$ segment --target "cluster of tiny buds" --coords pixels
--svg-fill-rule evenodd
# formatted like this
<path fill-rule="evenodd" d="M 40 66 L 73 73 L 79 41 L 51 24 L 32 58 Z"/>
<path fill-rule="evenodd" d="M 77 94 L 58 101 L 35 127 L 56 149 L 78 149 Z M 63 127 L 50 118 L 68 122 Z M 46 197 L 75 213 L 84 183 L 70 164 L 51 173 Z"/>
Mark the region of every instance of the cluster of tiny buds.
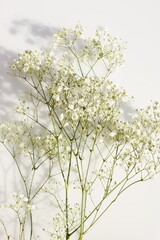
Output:
<path fill-rule="evenodd" d="M 30 204 L 28 198 L 23 195 L 22 193 L 17 193 L 15 192 L 11 194 L 12 198 L 13 198 L 13 202 L 12 203 L 8 203 L 0 204 L 0 208 L 9 208 L 14 210 L 18 215 L 21 221 L 22 221 L 25 216 L 27 213 L 28 212 L 35 209 L 35 205 Z"/>
<path fill-rule="evenodd" d="M 84 27 L 78 23 L 73 29 L 63 29 L 54 35 L 51 47 L 43 51 L 36 51 L 28 50 L 18 56 L 11 67 L 15 74 L 28 83 L 31 89 L 25 100 L 20 100 L 16 112 L 20 113 L 32 122 L 31 126 L 24 121 L 8 123 L 0 122 L 0 141 L 6 148 L 14 150 L 12 154 L 15 161 L 17 152 L 27 156 L 31 161 L 31 173 L 34 172 L 32 181 L 34 186 L 34 178 L 39 167 L 49 166 L 49 177 L 38 191 L 49 193 L 57 200 L 57 192 L 64 187 L 66 194 L 66 203 L 57 201 L 57 211 L 53 217 L 54 227 L 49 232 L 51 240 L 63 240 L 66 236 L 66 230 L 76 229 L 85 209 L 77 203 L 73 206 L 69 206 L 67 193 L 69 186 L 74 191 L 82 190 L 86 194 L 82 200 L 82 205 L 88 202 L 87 193 L 91 196 L 95 185 L 100 182 L 105 194 L 111 191 L 123 180 L 116 176 L 117 168 L 128 181 L 128 173 L 136 174 L 141 173 L 141 179 L 146 176 L 153 177 L 160 169 L 160 102 L 154 102 L 147 108 L 138 110 L 129 122 L 124 120 L 124 105 L 129 102 L 126 91 L 115 84 L 109 79 L 109 75 L 124 62 L 123 53 L 126 44 L 116 37 L 112 37 L 107 30 L 97 30 L 94 37 L 84 38 Z M 11 208 L 17 213 L 21 222 L 29 212 L 36 208 L 22 193 L 12 193 L 13 203 L 0 204 L 0 208 Z M 58 170 L 56 175 L 52 168 L 53 164 Z M 99 68 L 104 67 L 105 71 L 99 74 Z"/>

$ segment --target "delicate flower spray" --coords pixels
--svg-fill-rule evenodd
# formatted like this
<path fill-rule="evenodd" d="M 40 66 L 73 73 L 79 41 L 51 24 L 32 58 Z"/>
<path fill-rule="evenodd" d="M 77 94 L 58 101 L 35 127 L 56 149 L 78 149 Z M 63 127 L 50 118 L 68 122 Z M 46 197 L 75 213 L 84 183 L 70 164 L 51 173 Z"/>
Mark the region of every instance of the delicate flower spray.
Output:
<path fill-rule="evenodd" d="M 73 29 L 64 29 L 55 34 L 51 46 L 43 51 L 36 51 L 28 50 L 18 56 L 11 67 L 15 75 L 27 84 L 30 88 L 26 95 L 25 99 L 21 99 L 16 111 L 22 115 L 21 121 L 8 123 L 0 122 L 0 141 L 12 156 L 23 184 L 22 193 L 13 193 L 14 203 L 1 203 L 1 208 L 10 208 L 16 212 L 18 225 L 16 240 L 26 240 L 39 239 L 40 232 L 36 233 L 34 214 L 39 209 L 38 200 L 35 208 L 34 204 L 40 195 L 50 195 L 52 218 L 48 219 L 49 225 L 44 222 L 40 222 L 45 235 L 45 239 L 54 240 L 63 240 L 74 239 L 78 240 L 87 239 L 86 233 L 93 226 L 124 191 L 134 184 L 150 179 L 160 171 L 160 103 L 155 102 L 145 109 L 137 110 L 131 121 L 125 121 L 123 117 L 123 109 L 129 100 L 125 91 L 114 84 L 109 78 L 110 74 L 123 62 L 123 51 L 126 45 L 116 38 L 111 36 L 105 31 L 96 31 L 94 38 L 83 38 L 83 26 L 79 24 Z M 12 239 L 6 229 L 4 222 L 1 220 L 8 240 Z"/>

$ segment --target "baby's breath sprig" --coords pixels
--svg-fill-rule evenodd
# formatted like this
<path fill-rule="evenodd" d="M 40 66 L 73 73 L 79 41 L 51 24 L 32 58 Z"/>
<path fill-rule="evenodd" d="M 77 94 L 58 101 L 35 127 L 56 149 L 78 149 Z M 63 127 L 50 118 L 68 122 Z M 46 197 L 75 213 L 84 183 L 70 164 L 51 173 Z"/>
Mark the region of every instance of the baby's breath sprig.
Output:
<path fill-rule="evenodd" d="M 55 34 L 49 48 L 42 51 L 28 50 L 18 56 L 11 67 L 16 76 L 26 83 L 30 88 L 24 99 L 20 99 L 16 112 L 22 117 L 22 121 L 8 123 L 0 122 L 0 141 L 4 147 L 12 155 L 23 185 L 23 194 L 16 193 L 12 194 L 15 202 L 10 204 L 6 203 L 0 204 L 1 208 L 8 207 L 16 212 L 20 223 L 18 240 L 32 240 L 36 231 L 33 216 L 34 203 L 40 194 L 47 196 L 44 202 L 50 199 L 51 204 L 50 209 L 53 214 L 53 219 L 48 219 L 49 225 L 42 228 L 47 235 L 49 240 L 71 240 L 73 236 L 77 234 L 77 239 L 82 240 L 88 231 L 103 215 L 122 193 L 134 184 L 150 179 L 160 171 L 160 102 L 154 102 L 144 109 L 137 110 L 131 121 L 125 121 L 124 114 L 125 105 L 130 101 L 125 90 L 119 87 L 109 79 L 111 73 L 124 62 L 123 52 L 126 48 L 125 43 L 116 37 L 112 37 L 107 30 L 97 30 L 94 36 L 89 38 L 85 37 L 83 25 L 78 24 L 72 29 L 63 29 Z M 30 218 L 30 231 L 29 238 L 24 238 L 29 235 L 25 224 Z M 38 202 L 34 211 L 38 211 Z"/>

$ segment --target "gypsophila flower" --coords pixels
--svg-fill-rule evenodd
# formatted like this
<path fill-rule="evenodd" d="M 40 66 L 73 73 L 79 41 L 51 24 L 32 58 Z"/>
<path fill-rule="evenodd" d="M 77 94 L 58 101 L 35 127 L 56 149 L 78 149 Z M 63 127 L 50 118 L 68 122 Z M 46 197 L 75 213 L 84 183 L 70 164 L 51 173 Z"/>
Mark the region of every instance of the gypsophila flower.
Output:
<path fill-rule="evenodd" d="M 115 137 L 116 136 L 116 132 L 112 132 L 108 135 L 111 137 Z"/>
<path fill-rule="evenodd" d="M 24 54 L 19 54 L 19 58 L 14 60 L 15 64 L 10 67 L 13 69 L 20 69 L 18 70 L 22 69 L 23 72 L 36 71 L 37 71 L 41 68 L 38 67 L 41 65 L 41 53 L 37 51 L 34 51 L 28 50 L 23 53 Z"/>
<path fill-rule="evenodd" d="M 13 198 L 13 202 L 8 204 L 9 203 L 1 204 L 0 203 L 0 208 L 9 208 L 14 210 L 18 215 L 21 222 L 22 222 L 28 211 L 34 210 L 35 209 L 35 205 L 30 204 L 28 198 L 26 198 L 23 194 L 19 193 L 15 193 L 15 192 L 11 194 L 12 198 Z"/>
<path fill-rule="evenodd" d="M 72 29 L 63 28 L 55 34 L 49 48 L 39 51 L 28 50 L 18 56 L 10 67 L 15 74 L 30 87 L 24 98 L 20 100 L 16 112 L 22 116 L 23 120 L 10 123 L 0 122 L 0 141 L 13 158 L 24 186 L 28 198 L 20 193 L 13 193 L 14 202 L 9 204 L 1 204 L 1 208 L 8 207 L 13 209 L 18 214 L 20 221 L 20 240 L 25 237 L 24 231 L 28 212 L 30 212 L 30 240 L 34 231 L 31 211 L 35 208 L 31 201 L 40 194 L 46 194 L 44 201 L 51 199 L 51 210 L 47 213 L 53 213 L 50 223 L 43 230 L 49 234 L 50 240 L 67 240 L 72 239 L 72 234 L 78 234 L 78 239 L 82 240 L 84 235 L 125 190 L 136 183 L 148 180 L 160 172 L 160 103 L 156 101 L 146 108 L 137 110 L 133 117 L 126 121 L 125 116 L 125 110 L 130 101 L 125 90 L 110 80 L 110 74 L 123 64 L 124 60 L 123 54 L 126 43 L 121 41 L 118 37 L 114 37 L 109 34 L 107 29 L 98 29 L 92 37 L 85 37 L 83 25 L 78 24 Z"/>

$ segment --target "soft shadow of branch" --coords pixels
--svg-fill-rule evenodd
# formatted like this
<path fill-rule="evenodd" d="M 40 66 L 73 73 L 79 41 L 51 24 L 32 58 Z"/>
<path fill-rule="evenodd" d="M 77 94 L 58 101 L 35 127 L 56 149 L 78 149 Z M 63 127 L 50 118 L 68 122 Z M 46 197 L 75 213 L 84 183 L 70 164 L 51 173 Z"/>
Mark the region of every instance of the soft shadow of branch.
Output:
<path fill-rule="evenodd" d="M 53 34 L 59 30 L 59 28 L 51 27 L 26 19 L 21 19 L 23 20 L 14 20 L 12 23 L 12 25 L 9 30 L 11 34 L 17 35 L 18 34 L 23 34 L 25 37 L 26 42 L 30 44 L 37 44 L 37 40 L 40 41 L 42 41 L 42 39 L 50 39 Z"/>
<path fill-rule="evenodd" d="M 3 48 L 5 47 L 0 46 L 0 118 L 1 120 L 12 119 L 12 109 L 15 104 L 21 95 L 24 95 L 25 89 L 26 91 L 26 86 L 23 82 L 9 74 L 10 70 L 10 65 L 12 64 L 13 60 L 17 55 L 18 54 L 9 49 Z M 13 20 L 12 25 L 9 30 L 10 33 L 16 35 L 21 35 L 22 40 L 25 40 L 27 44 L 36 45 L 42 45 L 41 43 L 45 44 L 44 41 L 46 41 L 50 39 L 53 34 L 57 31 L 58 31 L 58 28 L 45 26 L 45 25 L 26 19 L 21 19 L 23 20 Z"/>
<path fill-rule="evenodd" d="M 132 116 L 136 113 L 135 109 L 130 105 L 132 104 L 127 104 L 123 106 L 123 110 L 124 112 L 123 117 L 125 121 L 130 121 L 128 122 L 133 121 Z"/>
<path fill-rule="evenodd" d="M 9 48 L 3 47 L 5 46 L 0 46 L 0 121 L 10 121 L 14 120 L 13 114 L 14 110 L 13 111 L 13 106 L 17 104 L 17 100 L 22 96 L 23 96 L 27 88 L 25 83 L 17 78 L 13 77 L 10 73 L 10 65 L 12 65 L 13 60 L 17 55 L 17 53 L 13 51 Z M 20 20 L 14 20 L 9 30 L 10 34 L 16 36 L 11 36 L 17 38 L 16 34 L 22 41 L 22 46 L 24 41 L 26 42 L 26 45 L 35 45 L 36 47 L 40 45 L 44 47 L 44 45 L 58 29 L 53 27 L 48 27 L 39 23 L 33 22 L 26 19 Z M 16 168 L 13 161 L 5 153 L 2 156 L 2 149 L 0 145 L 1 156 L 0 167 L 1 183 L 0 187 L 1 187 L 0 193 L 1 197 L 1 203 L 7 201 L 10 191 L 18 191 L 20 186 L 21 190 L 23 188 L 20 183 L 17 172 Z M 10 216 L 10 212 L 5 213 L 7 220 L 7 226 L 13 226 L 13 234 L 16 235 L 16 231 L 17 227 L 16 225 L 15 218 Z M 46 169 L 43 170 L 45 175 Z"/>
<path fill-rule="evenodd" d="M 11 110 L 12 112 L 12 108 L 15 102 L 15 98 L 19 96 L 20 96 L 21 92 L 24 91 L 24 84 L 17 79 L 12 77 L 9 73 L 10 71 L 10 65 L 12 61 L 16 55 L 13 51 L 5 49 L 6 48 L 0 47 L 0 116 L 1 120 L 5 120 L 7 116 L 7 118 L 7 119 L 11 117 L 12 115 L 10 111 Z"/>

